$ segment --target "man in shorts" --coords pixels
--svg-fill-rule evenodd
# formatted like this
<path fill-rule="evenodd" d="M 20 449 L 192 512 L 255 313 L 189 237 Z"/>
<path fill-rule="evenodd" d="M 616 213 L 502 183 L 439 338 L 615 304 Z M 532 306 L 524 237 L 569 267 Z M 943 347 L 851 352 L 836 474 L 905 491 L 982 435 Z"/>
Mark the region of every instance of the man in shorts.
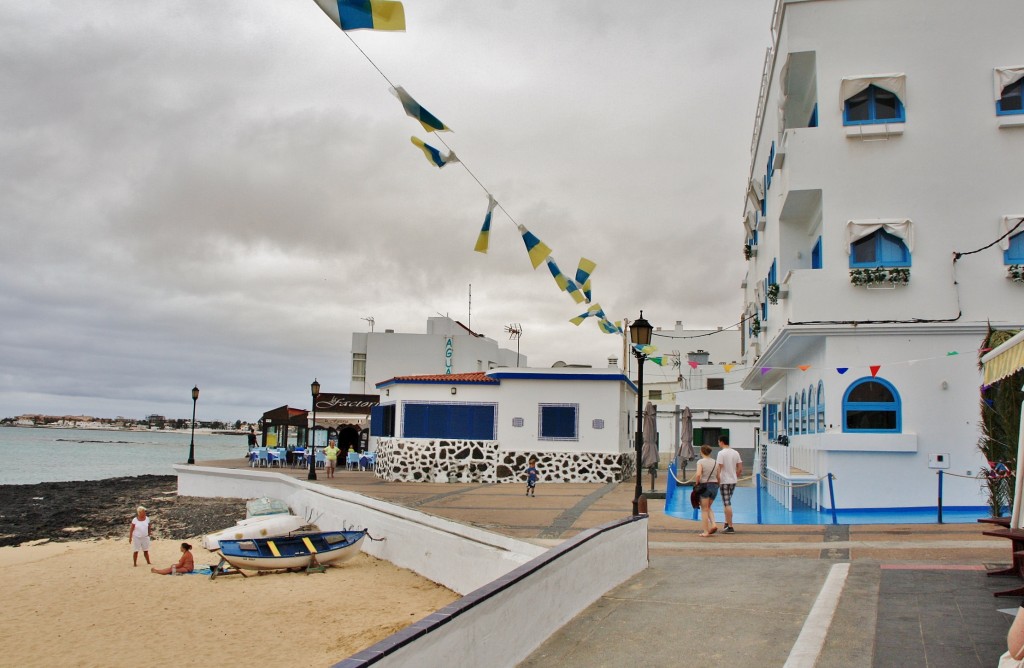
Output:
<path fill-rule="evenodd" d="M 721 435 L 718 440 L 718 444 L 721 449 L 716 458 L 719 470 L 720 491 L 724 507 L 725 519 L 724 533 L 734 533 L 733 520 L 732 496 L 739 478 L 744 470 L 739 453 L 730 447 L 728 435 Z"/>

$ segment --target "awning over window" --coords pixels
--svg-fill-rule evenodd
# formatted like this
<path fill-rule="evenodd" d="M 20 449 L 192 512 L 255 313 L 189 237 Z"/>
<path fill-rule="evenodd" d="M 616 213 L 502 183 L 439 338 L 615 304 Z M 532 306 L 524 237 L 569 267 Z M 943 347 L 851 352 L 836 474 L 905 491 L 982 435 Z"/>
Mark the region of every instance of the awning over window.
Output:
<path fill-rule="evenodd" d="M 751 179 L 751 185 L 752 191 L 759 202 L 764 200 L 765 195 L 764 190 L 764 186 L 763 182 L 757 179 Z"/>
<path fill-rule="evenodd" d="M 890 92 L 897 96 L 901 103 L 906 104 L 906 77 L 904 73 L 896 73 L 892 74 L 868 75 L 845 77 L 841 80 L 840 94 L 840 110 L 845 110 L 845 101 L 851 97 L 865 90 L 872 85 Z"/>
<path fill-rule="evenodd" d="M 866 220 L 850 220 L 847 224 L 847 237 L 846 252 L 850 253 L 850 245 L 854 242 L 868 236 L 881 229 L 903 240 L 904 244 L 910 252 L 913 252 L 914 239 L 912 221 L 908 219 L 868 219 Z"/>
<path fill-rule="evenodd" d="M 1018 224 L 1021 220 L 1024 220 L 1024 215 L 1015 215 L 1011 216 L 1003 216 L 1001 220 L 999 231 L 999 236 L 1007 235 L 1016 226 L 1018 233 L 1024 232 L 1024 225 L 1017 227 Z M 1004 251 L 1009 250 L 1010 240 L 1010 236 L 1006 236 L 999 241 L 999 248 Z"/>
<path fill-rule="evenodd" d="M 762 405 L 773 404 L 781 404 L 785 403 L 787 395 L 786 388 L 786 380 L 784 378 L 767 389 L 762 391 L 761 396 L 757 403 Z"/>
<path fill-rule="evenodd" d="M 983 367 L 983 381 L 987 386 L 1011 375 L 1024 367 L 1024 331 L 1021 331 L 1011 338 L 985 355 L 981 359 Z"/>
<path fill-rule="evenodd" d="M 994 68 L 994 100 L 999 101 L 1003 94 L 1004 89 L 1009 86 L 1024 78 L 1024 66 L 1018 66 L 1016 67 Z"/>

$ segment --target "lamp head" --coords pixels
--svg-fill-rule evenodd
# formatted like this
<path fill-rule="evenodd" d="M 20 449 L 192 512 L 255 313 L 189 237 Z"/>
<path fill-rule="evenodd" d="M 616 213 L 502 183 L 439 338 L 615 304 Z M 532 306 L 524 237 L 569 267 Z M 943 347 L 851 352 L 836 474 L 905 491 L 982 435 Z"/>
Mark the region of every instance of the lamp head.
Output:
<path fill-rule="evenodd" d="M 313 397 L 317 397 L 320 393 L 321 384 L 315 379 L 311 384 L 311 392 Z"/>
<path fill-rule="evenodd" d="M 649 322 L 644 318 L 641 310 L 639 318 L 629 325 L 630 337 L 632 344 L 637 345 L 649 345 L 651 341 L 651 336 L 653 328 Z"/>
<path fill-rule="evenodd" d="M 191 394 L 194 401 L 198 399 L 200 391 L 198 387 L 194 386 L 192 389 Z"/>

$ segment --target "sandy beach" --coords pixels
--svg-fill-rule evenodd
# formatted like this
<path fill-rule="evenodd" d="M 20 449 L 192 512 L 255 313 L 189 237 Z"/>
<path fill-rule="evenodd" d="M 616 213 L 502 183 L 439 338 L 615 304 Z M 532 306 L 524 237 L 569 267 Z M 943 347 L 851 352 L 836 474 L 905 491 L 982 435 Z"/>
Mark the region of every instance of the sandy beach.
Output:
<path fill-rule="evenodd" d="M 223 577 L 213 581 L 203 575 L 163 576 L 152 574 L 140 555 L 140 567 L 132 567 L 132 553 L 126 537 L 122 540 L 77 541 L 0 548 L 0 585 L 7 611 L 3 626 L 4 664 L 31 666 L 152 666 L 209 665 L 237 666 L 267 663 L 296 666 L 326 666 L 353 654 L 457 599 L 457 594 L 419 576 L 363 554 L 344 565 L 319 574 L 289 573 Z M 166 567 L 178 560 L 180 540 L 157 540 L 150 551 L 155 566 Z M 217 561 L 210 552 L 194 547 L 196 566 Z M 187 541 L 198 547 L 198 538 Z"/>

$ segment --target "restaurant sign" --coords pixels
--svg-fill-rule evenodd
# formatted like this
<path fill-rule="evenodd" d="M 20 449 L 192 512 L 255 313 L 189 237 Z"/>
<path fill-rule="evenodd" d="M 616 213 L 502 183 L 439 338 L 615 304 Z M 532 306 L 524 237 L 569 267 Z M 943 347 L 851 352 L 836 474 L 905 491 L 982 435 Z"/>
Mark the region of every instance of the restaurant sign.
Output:
<path fill-rule="evenodd" d="M 375 395 L 320 393 L 317 398 L 316 407 L 318 411 L 323 411 L 369 415 L 372 407 L 379 403 L 379 396 Z"/>

